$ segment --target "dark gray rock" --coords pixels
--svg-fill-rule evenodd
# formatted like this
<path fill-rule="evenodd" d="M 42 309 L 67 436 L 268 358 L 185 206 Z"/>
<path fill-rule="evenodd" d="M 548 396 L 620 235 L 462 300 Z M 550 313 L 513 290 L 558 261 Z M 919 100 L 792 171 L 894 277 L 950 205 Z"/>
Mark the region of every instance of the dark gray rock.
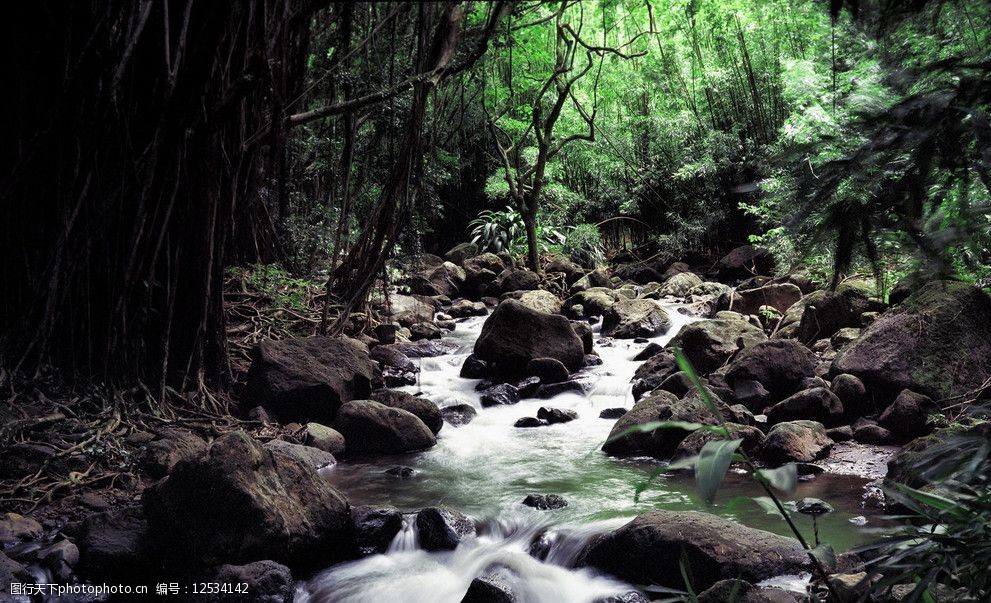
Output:
<path fill-rule="evenodd" d="M 893 433 L 896 437 L 907 440 L 927 434 L 932 431 L 932 426 L 929 422 L 929 416 L 940 411 L 939 407 L 930 397 L 906 389 L 901 392 L 879 417 L 879 424 Z"/>
<path fill-rule="evenodd" d="M 529 376 L 534 376 L 539 378 L 542 384 L 547 384 L 560 383 L 568 380 L 570 374 L 568 368 L 563 365 L 560 361 L 553 358 L 536 358 L 528 362 L 525 373 Z"/>
<path fill-rule="evenodd" d="M 531 428 L 547 426 L 549 424 L 545 421 L 534 417 L 523 417 L 514 422 L 514 427 L 519 428 Z"/>
<path fill-rule="evenodd" d="M 771 395 L 771 402 L 776 402 L 794 393 L 806 377 L 814 376 L 816 356 L 807 348 L 795 340 L 773 340 L 758 343 L 743 350 L 731 363 L 726 373 L 726 381 L 733 388 L 739 380 L 751 380 L 759 382 Z"/>
<path fill-rule="evenodd" d="M 553 494 L 529 494 L 523 499 L 522 504 L 540 510 L 553 510 L 562 508 L 568 505 L 567 501 L 559 495 Z"/>
<path fill-rule="evenodd" d="M 354 526 L 354 531 L 357 550 L 362 555 L 370 555 L 384 553 L 397 533 L 402 529 L 403 521 L 402 513 L 393 508 L 380 508 L 365 506 L 357 506 L 351 508 L 351 515 Z"/>
<path fill-rule="evenodd" d="M 538 411 L 537 418 L 544 421 L 548 424 L 566 423 L 577 419 L 578 415 L 576 411 L 568 409 L 541 407 Z"/>
<path fill-rule="evenodd" d="M 417 514 L 415 524 L 422 548 L 428 551 L 445 550 L 453 550 L 461 541 L 476 536 L 476 529 L 473 521 L 462 513 L 449 509 L 437 507 L 430 507 L 422 510 Z"/>
<path fill-rule="evenodd" d="M 483 407 L 502 405 L 510 405 L 518 403 L 520 399 L 519 391 L 513 385 L 504 383 L 496 385 L 487 389 L 481 394 L 480 401 Z"/>
<path fill-rule="evenodd" d="M 468 424 L 477 416 L 478 412 L 474 407 L 469 404 L 459 404 L 441 408 L 441 414 L 445 421 L 449 423 L 452 427 L 459 427 Z"/>
<path fill-rule="evenodd" d="M 799 420 L 776 424 L 767 434 L 760 453 L 761 459 L 772 465 L 778 465 L 793 461 L 808 463 L 824 457 L 829 451 L 833 443 L 826 434 L 825 426 L 815 421 Z"/>
<path fill-rule="evenodd" d="M 829 426 L 837 424 L 843 416 L 843 407 L 838 397 L 829 390 L 822 387 L 817 387 L 798 392 L 767 409 L 766 413 L 768 421 L 771 425 L 788 421 L 805 419 L 819 422 Z"/>
<path fill-rule="evenodd" d="M 522 374 L 528 362 L 535 358 L 555 358 L 572 372 L 581 368 L 584 356 L 583 344 L 566 318 L 562 316 L 546 314 L 529 308 L 515 300 L 510 299 L 501 303 L 486 321 L 474 348 L 475 356 L 498 368 L 500 372 Z"/>
<path fill-rule="evenodd" d="M 417 416 L 405 410 L 387 406 L 381 403 L 369 400 L 347 402 L 340 409 L 333 427 L 345 437 L 348 454 L 381 453 L 401 453 L 425 449 L 436 444 L 435 436 L 428 426 Z"/>
<path fill-rule="evenodd" d="M 745 349 L 768 339 L 762 329 L 741 319 L 718 318 L 698 321 L 685 325 L 668 345 L 680 347 L 697 372 L 704 375 L 720 367 L 732 356 L 740 350 L 740 343 Z"/>
<path fill-rule="evenodd" d="M 599 417 L 605 419 L 617 419 L 621 417 L 627 413 L 627 409 L 618 407 L 616 408 L 610 408 L 604 409 L 600 412 Z"/>
<path fill-rule="evenodd" d="M 652 337 L 665 334 L 671 325 L 670 318 L 664 310 L 653 301 L 641 299 L 623 299 L 610 306 L 604 313 L 602 329 L 602 335 L 618 338 Z"/>
<path fill-rule="evenodd" d="M 202 600 L 211 602 L 260 603 L 289 603 L 293 600 L 294 580 L 288 567 L 270 560 L 257 561 L 243 565 L 222 565 L 205 578 L 205 582 L 232 585 L 244 584 L 248 587 L 243 593 L 220 593 L 203 595 Z"/>
<path fill-rule="evenodd" d="M 414 396 L 406 392 L 397 390 L 381 389 L 372 393 L 371 399 L 389 407 L 402 409 L 418 417 L 434 434 L 438 433 L 443 426 L 443 418 L 437 405 L 429 399 Z"/>
<path fill-rule="evenodd" d="M 487 364 L 473 355 L 469 355 L 462 365 L 459 376 L 463 378 L 474 379 L 482 379 L 486 377 L 487 373 Z"/>

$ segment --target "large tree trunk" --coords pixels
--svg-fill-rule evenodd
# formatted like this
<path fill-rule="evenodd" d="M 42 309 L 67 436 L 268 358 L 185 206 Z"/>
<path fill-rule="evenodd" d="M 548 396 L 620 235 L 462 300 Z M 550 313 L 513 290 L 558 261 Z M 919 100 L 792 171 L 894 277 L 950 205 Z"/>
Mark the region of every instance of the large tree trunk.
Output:
<path fill-rule="evenodd" d="M 228 384 L 229 377 L 222 298 L 223 272 L 227 258 L 267 259 L 275 239 L 260 226 L 273 223 L 257 193 L 264 179 L 279 175 L 281 167 L 267 162 L 282 146 L 268 109 L 295 95 L 307 50 L 312 3 L 306 0 L 211 2 L 145 0 L 130 2 L 33 2 L 13 4 L 5 17 L 1 43 L 9 70 L 3 78 L 10 107 L 4 114 L 6 137 L 0 193 L 0 248 L 3 252 L 0 351 L 4 365 L 30 371 L 51 364 L 70 374 L 122 384 L 141 381 L 158 390 Z"/>

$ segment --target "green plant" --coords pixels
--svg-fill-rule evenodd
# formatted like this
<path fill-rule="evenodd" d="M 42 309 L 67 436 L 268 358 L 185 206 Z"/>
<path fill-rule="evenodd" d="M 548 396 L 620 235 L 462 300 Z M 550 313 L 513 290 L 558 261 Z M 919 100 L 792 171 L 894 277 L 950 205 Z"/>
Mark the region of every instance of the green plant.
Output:
<path fill-rule="evenodd" d="M 308 287 L 315 283 L 296 277 L 275 264 L 256 264 L 246 268 L 243 273 L 243 277 L 246 284 L 252 287 L 271 300 L 273 305 L 278 308 L 286 308 L 298 310 L 304 309 L 306 305 L 305 301 Z"/>
<path fill-rule="evenodd" d="M 940 441 L 909 457 L 905 470 L 918 488 L 896 482 L 884 488 L 887 499 L 903 510 L 904 526 L 886 539 L 864 548 L 878 562 L 871 568 L 871 575 L 880 577 L 872 587 L 878 593 L 896 584 L 916 584 L 907 601 L 933 601 L 937 584 L 954 589 L 954 601 L 986 601 L 991 600 L 991 500 L 991 432 L 986 419 L 991 409 L 985 406 L 970 410 L 966 425 L 958 424 L 944 431 Z"/>
<path fill-rule="evenodd" d="M 525 227 L 521 213 L 508 206 L 503 211 L 487 210 L 481 211 L 475 219 L 469 223 L 469 236 L 471 236 L 471 242 L 477 245 L 481 251 L 489 251 L 493 252 L 510 251 L 517 239 L 521 236 L 525 236 Z"/>
<path fill-rule="evenodd" d="M 712 504 L 729 467 L 734 462 L 740 462 L 764 491 L 771 505 L 782 517 L 795 537 L 805 550 L 813 566 L 825 583 L 834 601 L 840 601 L 829 581 L 825 567 L 835 565 L 835 553 L 830 545 L 825 543 L 812 547 L 802 535 L 781 499 L 775 494 L 775 490 L 793 492 L 797 484 L 797 468 L 792 462 L 773 469 L 759 468 L 746 452 L 739 448 L 742 443 L 742 439 L 721 439 L 707 442 L 698 455 L 681 460 L 655 470 L 646 481 L 638 485 L 635 492 L 635 500 L 662 472 L 680 468 L 693 468 L 699 493 L 707 504 Z M 705 430 L 725 438 L 729 438 L 731 433 L 723 413 L 709 392 L 702 384 L 697 373 L 691 363 L 680 348 L 673 348 L 680 369 L 688 376 L 703 403 L 716 419 L 717 426 L 681 421 L 656 421 L 634 426 L 612 437 L 617 440 L 630 433 L 651 432 L 657 429 L 675 428 L 690 431 Z"/>
<path fill-rule="evenodd" d="M 563 244 L 563 250 L 571 260 L 586 268 L 594 268 L 605 261 L 605 257 L 598 226 L 591 224 L 578 224 L 568 232 Z"/>

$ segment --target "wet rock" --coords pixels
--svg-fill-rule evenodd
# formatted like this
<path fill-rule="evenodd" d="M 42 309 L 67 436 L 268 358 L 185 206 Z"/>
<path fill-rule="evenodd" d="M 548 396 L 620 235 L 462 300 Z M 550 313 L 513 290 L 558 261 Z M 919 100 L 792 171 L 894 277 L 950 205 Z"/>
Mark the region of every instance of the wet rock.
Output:
<path fill-rule="evenodd" d="M 826 388 L 817 387 L 798 392 L 770 407 L 766 412 L 768 423 L 772 425 L 778 423 L 795 420 L 806 419 L 819 422 L 825 425 L 834 425 L 843 417 L 843 407 L 838 397 Z"/>
<path fill-rule="evenodd" d="M 453 318 L 464 318 L 474 316 L 483 316 L 487 314 L 487 309 L 484 303 L 465 299 L 459 299 L 452 303 L 447 313 Z"/>
<path fill-rule="evenodd" d="M 751 289 L 738 289 L 720 297 L 716 305 L 717 310 L 732 310 L 744 315 L 754 314 L 759 316 L 761 307 L 767 306 L 781 313 L 785 313 L 794 304 L 802 298 L 801 290 L 795 285 L 786 283 L 774 283 Z"/>
<path fill-rule="evenodd" d="M 581 367 L 584 355 L 583 344 L 567 319 L 562 316 L 541 313 L 529 308 L 517 301 L 512 299 L 502 302 L 488 318 L 474 347 L 474 355 L 505 373 L 522 373 L 529 361 L 535 358 L 554 358 L 561 362 L 571 371 L 576 371 Z"/>
<path fill-rule="evenodd" d="M 793 340 L 772 340 L 757 343 L 745 349 L 732 361 L 726 373 L 726 381 L 732 388 L 739 380 L 751 380 L 759 382 L 771 395 L 770 403 L 781 400 L 795 392 L 806 377 L 814 376 L 815 358 L 811 351 L 800 343 Z"/>
<path fill-rule="evenodd" d="M 225 602 L 240 603 L 289 603 L 293 600 L 294 582 L 290 569 L 284 565 L 268 560 L 239 565 L 223 564 L 205 578 L 205 582 L 232 585 L 247 585 L 244 593 L 221 593 L 201 595 L 201 600 L 213 603 Z"/>
<path fill-rule="evenodd" d="M 561 495 L 551 494 L 529 494 L 523 499 L 522 504 L 540 510 L 551 510 L 563 508 L 569 504 Z"/>
<path fill-rule="evenodd" d="M 611 287 L 611 281 L 608 273 L 602 268 L 598 268 L 588 273 L 576 281 L 569 289 L 569 293 L 573 295 L 578 292 L 598 287 Z"/>
<path fill-rule="evenodd" d="M 539 290 L 527 291 L 519 296 L 518 300 L 526 306 L 537 311 L 549 314 L 556 314 L 560 313 L 562 306 L 560 299 L 552 293 L 547 291 Z"/>
<path fill-rule="evenodd" d="M 312 564 L 341 557 L 345 554 L 350 540 L 351 520 L 347 501 L 324 481 L 313 469 L 297 457 L 277 448 L 265 448 L 243 432 L 231 432 L 215 440 L 204 458 L 179 463 L 168 477 L 146 489 L 142 498 L 149 534 L 163 555 L 175 555 L 177 563 L 208 565 L 222 561 L 236 563 L 269 557 L 278 562 Z"/>
<path fill-rule="evenodd" d="M 624 433 L 632 427 L 656 421 L 684 421 L 707 424 L 716 424 L 717 420 L 707 408 L 695 391 L 679 401 L 671 392 L 655 391 L 652 395 L 638 402 L 616 422 L 602 450 L 609 454 L 617 456 L 638 456 L 647 455 L 659 458 L 668 458 L 674 453 L 681 441 L 692 432 L 676 428 L 657 429 L 651 432 Z M 725 404 L 717 403 L 725 409 Z"/>
<path fill-rule="evenodd" d="M 414 296 L 395 294 L 389 296 L 389 302 L 385 313 L 402 327 L 408 327 L 415 323 L 432 321 L 436 309 L 428 298 L 418 295 Z"/>
<path fill-rule="evenodd" d="M 547 426 L 549 424 L 545 421 L 534 417 L 523 417 L 514 422 L 514 427 L 519 428 L 531 428 Z"/>
<path fill-rule="evenodd" d="M 580 558 L 579 564 L 592 566 L 635 584 L 656 584 L 677 588 L 684 587 L 680 567 L 683 554 L 691 568 L 695 588 L 706 589 L 725 578 L 741 578 L 755 582 L 779 575 L 798 573 L 805 570 L 810 562 L 797 541 L 764 531 L 746 527 L 736 522 L 705 513 L 670 511 L 656 511 L 641 515 L 621 528 L 590 541 Z"/>
<path fill-rule="evenodd" d="M 667 378 L 680 370 L 674 355 L 671 351 L 666 350 L 653 356 L 641 365 L 634 373 L 632 390 L 635 399 L 639 399 L 645 394 L 657 389 Z"/>
<path fill-rule="evenodd" d="M 775 261 L 770 251 L 764 248 L 746 245 L 735 248 L 717 262 L 716 267 L 719 278 L 726 280 L 746 278 L 755 275 L 768 275 L 773 274 L 775 267 Z"/>
<path fill-rule="evenodd" d="M 880 416 L 878 423 L 899 438 L 907 440 L 924 435 L 932 431 L 932 426 L 929 422 L 929 416 L 940 411 L 939 406 L 929 397 L 907 389 L 902 391 Z"/>
<path fill-rule="evenodd" d="M 693 389 L 694 385 L 686 373 L 679 371 L 665 379 L 657 389 L 670 392 L 680 398 Z"/>
<path fill-rule="evenodd" d="M 413 293 L 429 296 L 443 296 L 452 297 L 458 295 L 466 280 L 466 272 L 462 267 L 448 261 L 437 266 L 413 275 L 408 282 L 410 289 Z"/>
<path fill-rule="evenodd" d="M 36 557 L 39 563 L 50 570 L 58 580 L 69 580 L 73 573 L 73 568 L 78 564 L 80 555 L 78 547 L 66 538 L 37 550 Z"/>
<path fill-rule="evenodd" d="M 477 256 L 480 250 L 475 243 L 467 242 L 465 243 L 460 243 L 445 253 L 444 257 L 447 261 L 460 266 L 464 264 L 465 260 Z"/>
<path fill-rule="evenodd" d="M 356 506 L 351 508 L 351 516 L 354 526 L 354 532 L 357 550 L 362 555 L 369 555 L 385 553 L 396 534 L 403 528 L 403 516 L 399 511 L 393 508 L 381 508 L 366 506 Z"/>
<path fill-rule="evenodd" d="M 521 291 L 538 289 L 540 282 L 540 276 L 528 270 L 508 268 L 500 273 L 497 277 L 485 290 L 489 293 L 505 293 L 513 291 Z"/>
<path fill-rule="evenodd" d="M 854 435 L 853 428 L 847 424 L 843 426 L 835 427 L 826 430 L 827 436 L 835 442 L 844 442 L 853 439 Z"/>
<path fill-rule="evenodd" d="M 594 335 L 591 327 L 587 322 L 579 321 L 571 321 L 572 328 L 583 344 L 583 350 L 586 355 L 593 353 L 594 347 Z"/>
<path fill-rule="evenodd" d="M 670 319 L 665 311 L 654 302 L 650 300 L 624 299 L 613 304 L 605 313 L 603 319 L 602 334 L 610 337 L 619 338 L 652 337 L 666 333 L 671 325 Z"/>
<path fill-rule="evenodd" d="M 743 320 L 733 319 L 718 318 L 694 322 L 684 326 L 668 345 L 681 348 L 698 373 L 706 374 L 722 366 L 731 356 L 739 351 L 741 342 L 744 349 L 767 339 L 762 329 Z"/>
<path fill-rule="evenodd" d="M 547 272 L 561 272 L 565 274 L 566 283 L 570 286 L 585 275 L 585 269 L 569 259 L 562 256 L 555 255 L 551 257 L 544 269 Z"/>
<path fill-rule="evenodd" d="M 578 415 L 576 411 L 568 409 L 541 407 L 538 411 L 537 418 L 544 421 L 548 424 L 566 423 L 577 419 Z"/>
<path fill-rule="evenodd" d="M 512 405 L 518 403 L 520 399 L 519 391 L 512 385 L 508 384 L 499 384 L 485 390 L 480 397 L 480 401 L 483 407 L 487 407 L 501 405 Z"/>
<path fill-rule="evenodd" d="M 22 584 L 26 583 L 35 584 L 35 579 L 29 571 L 20 563 L 8 557 L 2 552 L 0 552 L 0 600 L 18 601 L 22 600 L 9 597 L 11 584 L 16 583 Z"/>
<path fill-rule="evenodd" d="M 492 253 L 483 253 L 467 259 L 463 261 L 463 267 L 466 273 L 466 287 L 471 291 L 478 293 L 487 285 L 496 279 L 497 275 L 501 274 L 506 267 L 502 259 Z"/>
<path fill-rule="evenodd" d="M 705 444 L 712 441 L 727 439 L 719 435 L 703 430 L 698 430 L 691 433 L 679 443 L 673 455 L 674 460 L 697 455 Z M 759 452 L 765 437 L 762 431 L 755 427 L 731 422 L 727 424 L 732 439 L 742 439 L 741 448 L 746 452 L 753 455 Z"/>
<path fill-rule="evenodd" d="M 382 367 L 392 367 L 404 372 L 416 373 L 420 371 L 418 364 L 414 363 L 411 359 L 396 348 L 389 345 L 380 345 L 373 348 L 370 353 L 370 358 L 378 362 Z"/>
<path fill-rule="evenodd" d="M 417 472 L 411 467 L 399 465 L 386 470 L 384 473 L 400 479 L 408 479 L 413 477 Z"/>
<path fill-rule="evenodd" d="M 433 322 L 422 322 L 420 323 L 416 323 L 410 326 L 411 339 L 415 341 L 440 339 L 443 334 L 443 329 Z"/>
<path fill-rule="evenodd" d="M 245 395 L 249 405 L 261 405 L 281 422 L 306 421 L 332 422 L 341 404 L 350 400 L 367 397 L 371 390 L 371 383 L 374 373 L 374 365 L 364 345 L 349 338 L 309 337 L 262 341 L 253 351 L 253 360 L 248 373 Z"/>
<path fill-rule="evenodd" d="M 631 591 L 618 595 L 612 596 L 595 601 L 595 603 L 650 603 L 651 600 L 645 595 L 638 591 Z"/>
<path fill-rule="evenodd" d="M 455 342 L 451 341 L 437 340 L 423 340 L 414 342 L 403 342 L 390 345 L 410 358 L 418 358 L 435 357 L 451 353 L 458 349 L 459 345 Z"/>
<path fill-rule="evenodd" d="M 863 422 L 853 428 L 853 439 L 858 442 L 864 444 L 876 444 L 881 445 L 894 443 L 896 439 L 892 432 L 878 424 L 871 422 Z"/>
<path fill-rule="evenodd" d="M 446 550 L 453 550 L 461 542 L 476 535 L 476 530 L 473 521 L 462 513 L 450 509 L 435 507 L 430 507 L 422 510 L 417 514 L 415 524 L 422 548 L 427 551 Z"/>
<path fill-rule="evenodd" d="M 304 441 L 307 445 L 336 456 L 344 454 L 346 442 L 344 436 L 337 431 L 322 424 L 310 422 L 305 426 L 304 437 Z"/>
<path fill-rule="evenodd" d="M 421 419 L 408 411 L 391 407 L 369 400 L 347 402 L 341 407 L 333 427 L 345 437 L 348 454 L 379 453 L 401 453 L 425 449 L 437 444 L 433 433 Z"/>
<path fill-rule="evenodd" d="M 570 375 L 567 367 L 558 360 L 551 358 L 536 358 L 528 362 L 525 373 L 529 376 L 534 376 L 539 378 L 542 384 L 547 384 L 560 383 L 568 380 Z"/>
<path fill-rule="evenodd" d="M 462 365 L 459 376 L 463 378 L 474 379 L 484 379 L 487 373 L 487 364 L 473 355 L 469 355 Z"/>
<path fill-rule="evenodd" d="M 928 449 L 935 447 L 948 457 L 954 455 L 959 448 L 959 440 L 983 443 L 991 436 L 991 423 L 985 422 L 969 426 L 957 425 L 939 429 L 928 435 L 916 438 L 905 444 L 897 454 L 887 463 L 887 479 L 893 482 L 902 483 L 915 488 L 923 487 L 926 483 L 919 475 L 927 455 L 934 454 Z"/>
<path fill-rule="evenodd" d="M 574 294 L 565 301 L 563 305 L 563 311 L 574 318 L 580 318 L 604 315 L 609 308 L 617 301 L 617 294 L 610 289 L 603 287 L 595 287 Z M 577 306 L 581 306 L 582 310 L 581 316 L 577 315 L 574 309 Z"/>
<path fill-rule="evenodd" d="M 664 281 L 657 291 L 658 296 L 667 296 L 683 298 L 688 295 L 693 288 L 702 284 L 702 279 L 690 272 L 685 271 L 672 275 Z"/>
<path fill-rule="evenodd" d="M 468 590 L 462 599 L 460 603 L 518 603 L 519 599 L 514 595 L 510 583 L 497 573 L 490 573 L 485 575 L 474 578 L 469 586 Z"/>
<path fill-rule="evenodd" d="M 754 412 L 763 413 L 765 409 L 771 401 L 771 395 L 760 382 L 752 379 L 738 379 L 734 381 L 732 391 L 734 400 Z"/>
<path fill-rule="evenodd" d="M 653 266 L 642 262 L 636 262 L 617 266 L 614 270 L 614 275 L 622 281 L 630 281 L 642 285 L 652 282 L 660 282 L 665 279 L 658 270 Z"/>
<path fill-rule="evenodd" d="M 564 393 L 573 393 L 579 395 L 585 395 L 588 390 L 587 385 L 581 381 L 575 380 L 571 380 L 557 383 L 541 385 L 532 396 L 541 399 L 549 399 Z"/>
<path fill-rule="evenodd" d="M 43 528 L 40 523 L 33 519 L 13 512 L 7 512 L 0 519 L 0 544 L 7 545 L 17 543 L 23 541 L 28 541 L 40 539 L 43 533 Z"/>
<path fill-rule="evenodd" d="M 861 329 L 856 327 L 846 327 L 839 330 L 830 337 L 829 341 L 833 349 L 839 350 L 844 346 L 858 339 L 861 333 Z"/>
<path fill-rule="evenodd" d="M 647 360 L 663 350 L 665 348 L 656 342 L 650 342 L 632 359 L 635 361 L 643 361 Z"/>
<path fill-rule="evenodd" d="M 599 366 L 603 364 L 602 358 L 596 354 L 585 354 L 583 366 L 588 367 Z"/>
<path fill-rule="evenodd" d="M 205 453 L 208 444 L 202 438 L 186 429 L 174 428 L 160 431 L 156 435 L 156 439 L 147 444 L 142 461 L 142 468 L 153 478 L 165 477 L 179 461 L 198 457 Z"/>
<path fill-rule="evenodd" d="M 79 571 L 91 580 L 133 579 L 137 575 L 143 575 L 149 568 L 149 558 L 146 546 L 148 527 L 140 506 L 132 505 L 88 516 L 82 522 L 78 533 L 73 534 L 80 553 Z"/>
<path fill-rule="evenodd" d="M 443 426 L 443 418 L 437 405 L 430 400 L 397 390 L 381 389 L 371 393 L 371 399 L 389 407 L 402 409 L 418 417 L 434 434 L 438 433 Z"/>
<path fill-rule="evenodd" d="M 839 289 L 835 292 L 825 292 L 814 298 L 809 298 L 799 324 L 797 336 L 800 341 L 807 343 L 830 337 L 844 327 L 861 327 L 861 313 L 878 308 L 861 289 L 851 287 L 844 289 Z"/>
<path fill-rule="evenodd" d="M 697 598 L 698 603 L 798 603 L 798 599 L 789 592 L 776 588 L 758 587 L 746 581 L 731 578 L 718 581 L 709 588 L 700 593 Z"/>
<path fill-rule="evenodd" d="M 827 578 L 832 589 L 838 596 L 841 601 L 858 601 L 865 600 L 869 593 L 873 581 L 868 579 L 868 574 L 864 571 L 853 573 L 842 573 L 832 574 Z"/>
<path fill-rule="evenodd" d="M 469 404 L 459 404 L 451 406 L 445 407 L 441 409 L 441 414 L 444 420 L 449 423 L 452 427 L 459 427 L 470 423 L 477 415 L 477 410 Z"/>
<path fill-rule="evenodd" d="M 760 455 L 761 459 L 772 465 L 778 465 L 793 461 L 809 463 L 825 456 L 829 451 L 833 443 L 828 437 L 824 426 L 816 421 L 799 420 L 776 424 L 767 434 Z"/>
<path fill-rule="evenodd" d="M 605 419 L 617 419 L 621 417 L 627 413 L 627 409 L 618 407 L 616 408 L 610 408 L 604 409 L 600 412 L 599 417 Z"/>
<path fill-rule="evenodd" d="M 540 387 L 540 378 L 533 376 L 516 381 L 512 384 L 517 390 L 521 399 L 535 397 Z"/>
<path fill-rule="evenodd" d="M 396 338 L 400 325 L 397 323 L 383 323 L 378 325 L 374 328 L 375 338 L 382 344 L 391 344 L 396 342 Z"/>
<path fill-rule="evenodd" d="M 850 418 L 856 418 L 872 412 L 872 406 L 866 394 L 866 389 L 862 381 L 853 375 L 845 374 L 839 374 L 832 379 L 831 386 L 832 390 L 842 402 L 846 416 Z"/>
<path fill-rule="evenodd" d="M 264 444 L 264 448 L 267 450 L 296 458 L 306 466 L 314 470 L 336 464 L 336 460 L 333 455 L 329 453 L 310 446 L 292 443 L 282 440 L 272 440 Z"/>

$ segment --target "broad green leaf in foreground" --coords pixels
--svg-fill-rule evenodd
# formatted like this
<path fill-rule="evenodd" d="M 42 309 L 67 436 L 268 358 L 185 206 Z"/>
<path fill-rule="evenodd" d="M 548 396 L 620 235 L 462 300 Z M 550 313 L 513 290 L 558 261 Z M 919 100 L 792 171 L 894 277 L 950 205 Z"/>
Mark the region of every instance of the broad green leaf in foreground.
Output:
<path fill-rule="evenodd" d="M 700 452 L 695 471 L 698 489 L 704 501 L 708 504 L 713 504 L 719 487 L 732 461 L 734 452 L 742 444 L 742 439 L 724 440 L 707 442 Z"/>

